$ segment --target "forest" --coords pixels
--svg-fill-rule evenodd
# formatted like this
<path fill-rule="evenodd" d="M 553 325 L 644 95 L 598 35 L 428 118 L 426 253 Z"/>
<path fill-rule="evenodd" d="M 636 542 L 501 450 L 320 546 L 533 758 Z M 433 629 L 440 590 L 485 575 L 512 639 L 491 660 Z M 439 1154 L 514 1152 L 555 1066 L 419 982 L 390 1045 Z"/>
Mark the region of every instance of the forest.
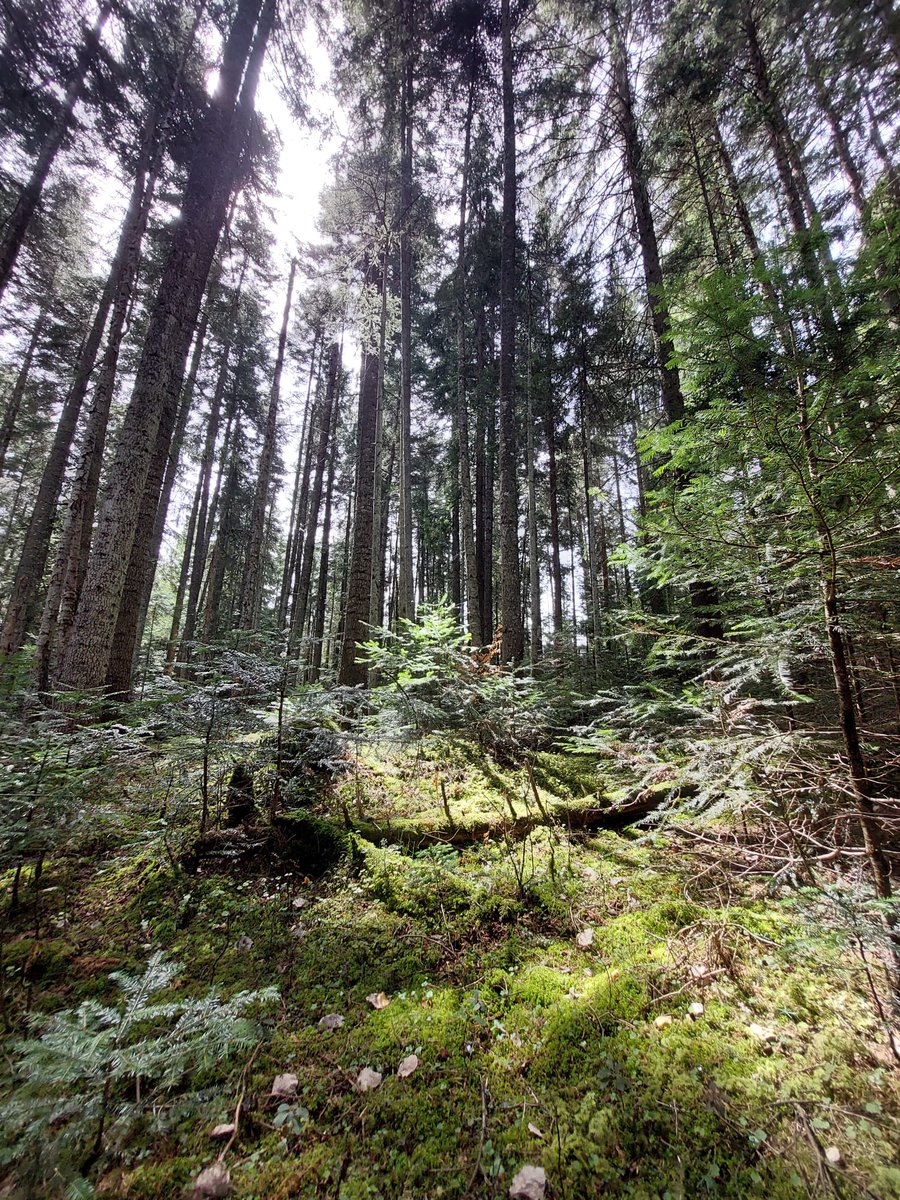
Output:
<path fill-rule="evenodd" d="M 900 14 L 891 0 L 0 0 L 0 1196 L 12 1200 L 289 1200 L 580 1200 L 900 1200 Z"/>

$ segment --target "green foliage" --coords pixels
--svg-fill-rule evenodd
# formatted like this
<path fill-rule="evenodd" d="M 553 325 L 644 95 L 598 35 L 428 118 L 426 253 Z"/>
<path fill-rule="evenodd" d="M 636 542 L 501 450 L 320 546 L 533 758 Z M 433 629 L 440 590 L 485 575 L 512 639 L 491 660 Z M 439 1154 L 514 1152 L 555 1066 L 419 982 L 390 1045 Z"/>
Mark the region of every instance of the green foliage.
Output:
<path fill-rule="evenodd" d="M 459 628 L 453 606 L 445 599 L 435 604 L 422 606 L 417 621 L 401 621 L 397 634 L 385 629 L 376 631 L 376 639 L 366 643 L 365 649 L 379 684 L 370 692 L 374 716 L 370 723 L 374 731 L 402 738 L 438 731 L 477 741 L 501 758 L 515 759 L 524 749 L 544 745 L 569 713 L 572 701 L 564 681 L 541 681 L 528 674 L 495 668 L 469 646 L 469 637 Z"/>
<path fill-rule="evenodd" d="M 255 1043 L 262 1033 L 249 1011 L 275 1002 L 278 994 L 274 988 L 241 992 L 224 1001 L 214 989 L 197 998 L 159 998 L 159 992 L 173 992 L 181 966 L 157 951 L 139 976 L 116 971 L 110 977 L 121 995 L 112 1005 L 89 999 L 75 1008 L 32 1020 L 37 1036 L 17 1041 L 12 1048 L 15 1055 L 14 1078 L 0 1111 L 7 1141 L 0 1162 L 17 1164 L 17 1170 L 32 1188 L 55 1188 L 86 1173 L 102 1157 L 120 1152 L 138 1123 L 149 1137 L 164 1130 L 203 1099 L 204 1092 L 173 1094 L 189 1075 L 196 1084 L 213 1082 L 212 1070 L 223 1058 Z"/>

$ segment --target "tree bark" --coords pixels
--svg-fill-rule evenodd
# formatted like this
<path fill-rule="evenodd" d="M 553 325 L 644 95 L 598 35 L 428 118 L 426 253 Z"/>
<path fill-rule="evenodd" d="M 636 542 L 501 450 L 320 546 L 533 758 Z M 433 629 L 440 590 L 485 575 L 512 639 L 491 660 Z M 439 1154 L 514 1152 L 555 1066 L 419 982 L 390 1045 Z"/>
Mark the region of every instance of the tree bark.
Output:
<path fill-rule="evenodd" d="M 503 200 L 501 241 L 500 326 L 499 450 L 501 550 L 501 661 L 516 664 L 522 661 L 524 653 L 524 632 L 520 606 L 521 584 L 519 557 L 515 366 L 516 313 L 516 205 L 517 201 L 515 105 L 510 0 L 501 1 L 503 142 Z"/>
<path fill-rule="evenodd" d="M 321 410 L 319 432 L 302 559 L 292 626 L 291 644 L 295 645 L 302 633 L 306 617 L 311 581 L 325 470 L 330 448 L 334 457 L 334 449 L 331 443 L 333 412 L 336 402 L 339 374 L 341 367 L 341 348 L 338 341 L 333 341 L 330 348 L 328 373 L 324 403 Z"/>
<path fill-rule="evenodd" d="M 402 75 L 400 93 L 400 128 L 401 150 L 400 177 L 400 317 L 401 366 L 399 422 L 399 546 L 397 615 L 399 619 L 413 619 L 415 615 L 413 565 L 411 417 L 412 289 L 413 255 L 411 226 L 414 206 L 413 183 L 413 122 L 414 116 L 413 19 L 413 0 L 402 0 Z"/>
<path fill-rule="evenodd" d="M 343 632 L 338 680 L 339 686 L 365 686 L 367 679 L 367 667 L 357 657 L 359 645 L 368 638 L 368 622 L 370 613 L 372 560 L 373 547 L 375 447 L 379 373 L 379 357 L 365 347 L 362 352 L 358 414 L 357 453 L 352 545 L 344 604 Z M 365 281 L 373 290 L 382 286 L 382 265 L 378 259 L 369 261 L 365 274 Z"/>
<path fill-rule="evenodd" d="M 151 315 L 133 391 L 110 474 L 110 479 L 61 677 L 64 685 L 84 689 L 104 684 L 143 493 L 157 447 L 158 434 L 171 420 L 171 408 L 177 404 L 180 379 L 215 250 L 224 221 L 252 115 L 256 86 L 274 14 L 274 0 L 267 0 L 260 15 L 261 0 L 241 0 L 225 48 L 217 90 L 209 104 L 186 185 L 181 217 L 176 227 Z"/>
<path fill-rule="evenodd" d="M 262 596 L 263 548 L 266 516 L 277 445 L 278 411 L 281 382 L 291 310 L 296 269 L 296 259 L 291 259 L 285 303 L 274 368 L 272 385 L 250 525 L 250 531 L 241 597 L 240 628 L 254 631 L 257 627 Z"/>

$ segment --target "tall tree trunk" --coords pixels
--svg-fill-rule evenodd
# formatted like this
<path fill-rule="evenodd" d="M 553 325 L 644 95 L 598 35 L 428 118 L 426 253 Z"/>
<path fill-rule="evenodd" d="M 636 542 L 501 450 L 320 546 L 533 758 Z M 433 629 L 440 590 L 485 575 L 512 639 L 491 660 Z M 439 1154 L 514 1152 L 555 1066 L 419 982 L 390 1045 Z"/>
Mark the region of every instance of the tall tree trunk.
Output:
<path fill-rule="evenodd" d="M 131 400 L 124 421 L 75 621 L 60 677 L 65 685 L 81 688 L 99 687 L 105 679 L 143 493 L 156 450 L 159 431 L 172 424 L 171 409 L 177 404 L 180 380 L 212 260 L 225 218 L 252 117 L 256 87 L 274 15 L 274 0 L 241 0 L 225 48 L 217 89 L 209 104 L 186 185 L 181 218 L 175 228 L 156 301 L 153 306 Z"/>
<path fill-rule="evenodd" d="M 320 330 L 316 327 L 311 348 L 309 373 L 295 469 L 288 530 L 277 613 L 277 628 L 283 629 L 287 619 L 291 597 L 291 583 L 294 573 L 299 540 L 302 536 L 299 521 L 298 509 L 301 477 L 304 464 L 308 430 L 312 416 L 312 390 L 319 368 L 317 361 L 321 337 Z"/>
<path fill-rule="evenodd" d="M 341 344 L 336 340 L 331 343 L 325 397 L 320 413 L 319 433 L 303 549 L 303 553 L 293 617 L 291 642 L 295 645 L 301 636 L 306 619 L 311 581 L 325 470 L 330 448 L 333 457 L 335 452 L 331 442 L 331 435 L 341 362 Z"/>
<path fill-rule="evenodd" d="M 296 259 L 291 259 L 286 296 L 273 374 L 273 378 L 252 512 L 241 600 L 240 627 L 246 630 L 256 630 L 262 596 L 263 552 L 265 524 L 277 445 L 278 413 L 280 390 L 291 310 L 296 269 Z"/>
<path fill-rule="evenodd" d="M 499 441 L 501 552 L 501 661 L 519 663 L 524 656 L 524 632 L 520 607 L 521 584 L 518 548 L 518 507 L 515 366 L 516 311 L 516 205 L 517 201 L 515 105 L 510 0 L 501 1 L 503 142 L 503 202 L 501 231 Z"/>
<path fill-rule="evenodd" d="M 156 118 L 151 117 L 145 130 L 143 150 L 120 237 L 121 265 L 116 283 L 107 336 L 71 488 L 66 515 L 42 615 L 36 655 L 36 677 L 42 690 L 48 686 L 49 678 L 65 653 L 88 561 L 110 411 L 113 399 L 120 351 L 129 311 L 132 305 L 141 256 L 141 248 L 152 205 L 165 142 L 165 121 L 157 137 Z"/>
<path fill-rule="evenodd" d="M 47 177 L 65 138 L 72 126 L 75 108 L 84 92 L 90 66 L 96 55 L 103 29 L 112 7 L 111 2 L 103 2 L 93 26 L 86 33 L 60 106 L 32 168 L 31 175 L 22 190 L 12 211 L 3 224 L 0 240 L 0 298 L 8 284 L 31 221 L 37 208 Z"/>
<path fill-rule="evenodd" d="M 334 405 L 331 433 L 332 452 L 328 460 L 328 472 L 325 493 L 325 500 L 316 599 L 311 637 L 311 651 L 308 678 L 310 682 L 318 682 L 323 661 L 328 581 L 333 497 L 337 458 L 335 439 L 337 434 L 340 404 L 339 395 Z"/>
<path fill-rule="evenodd" d="M 344 604 L 343 630 L 338 682 L 342 686 L 365 686 L 367 679 L 366 665 L 357 658 L 359 645 L 367 639 L 370 609 L 373 542 L 375 447 L 379 373 L 379 356 L 364 348 L 362 354 L 358 411 L 357 453 L 352 545 Z M 373 289 L 382 285 L 382 265 L 377 259 L 368 264 L 364 280 Z"/>
<path fill-rule="evenodd" d="M 648 306 L 658 349 L 657 359 L 661 383 L 661 396 L 666 419 L 669 423 L 681 420 L 685 411 L 678 370 L 671 362 L 674 350 L 671 334 L 668 305 L 663 292 L 663 277 L 657 235 L 651 206 L 642 141 L 638 127 L 633 92 L 622 32 L 615 12 L 611 20 L 610 36 L 613 64 L 614 89 L 618 108 L 619 130 L 623 145 L 626 172 L 631 193 L 642 260 Z"/>
<path fill-rule="evenodd" d="M 820 225 L 796 146 L 793 142 L 784 112 L 772 85 L 749 0 L 742 0 L 741 21 L 746 40 L 748 59 L 762 115 L 793 230 L 798 240 L 800 256 L 808 281 L 820 293 L 817 308 L 824 328 L 833 338 L 839 331 L 832 307 L 832 298 L 811 235 Z M 833 270 L 833 264 L 828 262 L 825 269 Z"/>
<path fill-rule="evenodd" d="M 0 634 L 0 657 L 14 653 L 21 647 L 37 613 L 39 591 L 48 556 L 52 529 L 78 419 L 96 362 L 111 305 L 122 260 L 118 252 L 96 309 L 89 333 L 82 346 L 72 382 L 64 401 L 41 477 L 15 573 L 12 593 Z"/>
<path fill-rule="evenodd" d="M 526 410 L 527 430 L 526 453 L 528 501 L 528 532 L 530 643 L 530 655 L 532 664 L 538 663 L 542 656 L 541 574 L 540 570 L 536 482 L 535 473 L 535 423 L 532 393 L 532 281 L 529 261 L 527 284 L 527 317 L 526 380 L 527 401 Z"/>
<path fill-rule="evenodd" d="M 399 539 L 398 618 L 413 619 L 415 614 L 413 566 L 411 417 L 412 291 L 413 251 L 411 230 L 414 203 L 413 184 L 413 141 L 414 95 L 413 40 L 414 0 L 402 0 L 402 75 L 400 93 L 400 126 L 401 148 L 400 177 L 400 330 L 401 352 L 399 427 Z"/>
<path fill-rule="evenodd" d="M 471 137 L 474 111 L 476 60 L 472 55 L 465 121 L 457 242 L 456 331 L 457 370 L 457 407 L 456 412 L 458 443 L 460 537 L 466 600 L 466 623 L 473 646 L 481 646 L 485 639 L 481 619 L 482 598 L 480 592 L 475 533 L 467 387 L 466 304 L 466 255 L 467 209 L 471 156 Z"/>

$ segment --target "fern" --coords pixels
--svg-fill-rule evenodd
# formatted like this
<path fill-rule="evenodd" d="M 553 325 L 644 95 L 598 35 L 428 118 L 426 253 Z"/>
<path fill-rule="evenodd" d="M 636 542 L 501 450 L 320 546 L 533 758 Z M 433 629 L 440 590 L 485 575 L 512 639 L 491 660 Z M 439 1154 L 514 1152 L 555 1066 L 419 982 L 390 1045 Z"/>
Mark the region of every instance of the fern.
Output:
<path fill-rule="evenodd" d="M 229 1055 L 258 1041 L 261 1031 L 247 1010 L 275 1002 L 279 993 L 273 988 L 241 993 L 223 1001 L 214 989 L 201 997 L 162 1001 L 153 998 L 171 986 L 181 966 L 156 952 L 140 976 L 118 971 L 110 976 L 121 994 L 117 1003 L 108 1006 L 91 999 L 42 1021 L 46 1022 L 39 1035 L 14 1043 L 15 1062 L 13 1086 L 0 1109 L 6 1142 L 0 1149 L 0 1164 L 18 1163 L 22 1181 L 32 1188 L 74 1185 L 100 1158 L 121 1151 L 132 1128 L 142 1119 L 159 1120 L 161 1094 L 173 1092 L 187 1075 L 204 1072 Z M 198 1093 L 180 1097 L 182 1107 L 196 1106 Z"/>

